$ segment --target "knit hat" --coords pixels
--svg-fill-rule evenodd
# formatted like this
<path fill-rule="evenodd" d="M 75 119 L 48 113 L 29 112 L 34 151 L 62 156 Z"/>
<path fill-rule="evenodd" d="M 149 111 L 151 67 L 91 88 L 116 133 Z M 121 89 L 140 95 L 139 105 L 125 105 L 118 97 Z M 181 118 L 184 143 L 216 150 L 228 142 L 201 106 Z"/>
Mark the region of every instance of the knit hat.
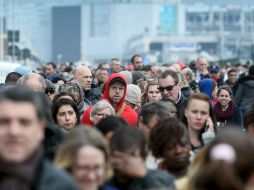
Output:
<path fill-rule="evenodd" d="M 142 96 L 140 88 L 136 85 L 132 84 L 128 84 L 127 87 L 126 98 L 124 99 L 133 104 L 139 104 L 141 101 L 141 96 Z"/>
<path fill-rule="evenodd" d="M 121 74 L 125 77 L 127 84 L 132 84 L 133 80 L 132 79 L 132 73 L 129 71 L 121 71 L 120 74 Z"/>
<path fill-rule="evenodd" d="M 56 87 L 55 86 L 50 80 L 46 79 L 45 78 L 46 88 L 49 89 L 55 89 Z"/>
<path fill-rule="evenodd" d="M 220 69 L 219 66 L 215 65 L 212 65 L 208 67 L 208 71 L 211 73 L 212 72 L 218 73 Z"/>
<path fill-rule="evenodd" d="M 180 67 L 181 71 L 182 70 L 186 67 L 184 63 L 182 61 L 178 61 L 177 63 Z"/>
<path fill-rule="evenodd" d="M 134 70 L 134 66 L 132 65 L 130 65 L 126 67 L 127 72 L 128 71 L 130 71 Z"/>

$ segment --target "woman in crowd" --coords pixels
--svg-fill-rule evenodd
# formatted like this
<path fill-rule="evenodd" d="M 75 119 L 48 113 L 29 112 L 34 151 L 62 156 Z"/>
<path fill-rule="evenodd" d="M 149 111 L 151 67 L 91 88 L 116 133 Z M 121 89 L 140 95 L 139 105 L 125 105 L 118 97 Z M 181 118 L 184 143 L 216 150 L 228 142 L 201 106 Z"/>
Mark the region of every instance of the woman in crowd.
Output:
<path fill-rule="evenodd" d="M 171 119 L 162 120 L 153 128 L 150 134 L 149 144 L 150 150 L 151 148 L 153 154 L 157 159 L 161 159 L 161 162 L 159 164 L 159 168 L 167 171 L 175 176 L 177 189 L 182 189 L 182 181 L 186 181 L 185 175 L 187 174 L 187 170 L 190 162 L 190 150 L 191 148 L 188 134 L 188 130 L 184 124 L 178 120 L 174 118 L 169 118 Z"/>
<path fill-rule="evenodd" d="M 73 101 L 69 99 L 63 99 L 65 98 L 61 99 L 60 99 L 53 104 L 52 107 L 52 115 L 55 122 L 57 124 L 63 129 L 67 131 L 71 130 L 72 129 L 77 125 L 79 124 L 80 120 L 80 116 L 77 108 L 74 102 L 75 101 Z"/>
<path fill-rule="evenodd" d="M 77 107 L 80 114 L 81 116 L 87 108 L 91 105 L 91 101 L 90 103 L 85 97 L 84 99 L 84 93 L 82 88 L 80 84 L 77 80 L 73 80 L 71 81 L 66 83 L 60 86 L 59 90 L 60 94 L 61 92 L 65 92 L 72 95 L 74 97 L 74 101 Z"/>
<path fill-rule="evenodd" d="M 109 159 L 109 153 L 107 145 L 103 137 L 96 129 L 92 128 L 76 128 L 68 134 L 59 148 L 55 160 L 55 165 L 59 168 L 64 170 L 68 172 L 72 175 L 79 185 L 81 190 L 112 190 L 116 189 L 108 186 L 102 185 L 105 179 L 109 172 L 108 171 L 109 167 L 108 163 Z"/>
<path fill-rule="evenodd" d="M 190 168 L 191 174 L 189 177 L 185 190 L 215 190 L 249 190 L 254 188 L 254 183 L 253 179 L 254 175 L 254 164 L 253 160 L 254 154 L 254 143 L 253 138 L 243 133 L 238 130 L 233 129 L 229 129 L 221 132 L 217 136 L 213 142 L 209 144 L 206 148 L 202 150 L 202 155 L 196 163 L 195 172 Z M 223 175 L 223 179 L 221 178 Z"/>
<path fill-rule="evenodd" d="M 158 89 L 158 79 L 156 78 L 152 79 L 149 79 L 148 82 L 147 87 L 146 85 L 145 90 L 141 100 L 141 105 L 143 106 L 145 103 L 157 101 L 161 100 L 161 94 L 159 90 Z"/>
<path fill-rule="evenodd" d="M 215 135 L 214 131 L 215 119 L 213 109 L 208 96 L 202 93 L 196 93 L 191 95 L 187 103 L 185 110 L 183 121 L 186 125 L 188 129 L 189 134 L 189 138 L 191 145 L 193 151 L 196 152 L 202 147 L 213 139 Z"/>
<path fill-rule="evenodd" d="M 102 119 L 112 115 L 115 115 L 115 111 L 113 107 L 111 105 L 107 100 L 102 100 L 98 102 L 97 102 L 93 107 L 90 113 L 90 120 L 93 121 L 95 127 Z"/>
<path fill-rule="evenodd" d="M 244 128 L 243 127 L 243 117 L 241 111 L 232 99 L 233 95 L 231 88 L 228 86 L 224 85 L 219 87 L 217 95 L 218 97 L 218 102 L 219 103 L 215 104 L 214 110 L 216 117 L 217 122 L 217 126 L 221 129 L 229 126 L 236 127 L 240 129 Z"/>

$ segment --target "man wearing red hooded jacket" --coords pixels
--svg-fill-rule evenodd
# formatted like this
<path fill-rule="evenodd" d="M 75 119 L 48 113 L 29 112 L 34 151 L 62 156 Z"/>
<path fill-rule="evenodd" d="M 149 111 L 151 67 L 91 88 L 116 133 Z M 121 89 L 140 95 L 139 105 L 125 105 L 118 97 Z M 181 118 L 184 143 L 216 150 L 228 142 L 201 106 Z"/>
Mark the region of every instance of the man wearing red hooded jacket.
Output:
<path fill-rule="evenodd" d="M 113 107 L 115 109 L 116 115 L 121 117 L 126 120 L 126 121 L 130 126 L 135 127 L 137 126 L 138 116 L 136 112 L 130 107 L 124 103 L 126 95 L 126 90 L 127 84 L 125 79 L 124 76 L 118 73 L 115 73 L 110 76 L 106 84 L 102 98 L 109 101 L 109 102 Z M 81 124 L 93 126 L 93 124 L 91 120 L 90 119 L 90 114 L 92 107 L 91 105 L 84 113 L 81 120 Z"/>

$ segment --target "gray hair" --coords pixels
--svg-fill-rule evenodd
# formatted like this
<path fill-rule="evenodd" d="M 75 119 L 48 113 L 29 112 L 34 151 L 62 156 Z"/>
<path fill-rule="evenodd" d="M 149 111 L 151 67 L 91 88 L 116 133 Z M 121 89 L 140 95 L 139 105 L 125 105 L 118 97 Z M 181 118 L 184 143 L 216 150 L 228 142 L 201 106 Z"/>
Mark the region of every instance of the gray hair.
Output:
<path fill-rule="evenodd" d="M 45 89 L 46 87 L 46 83 L 44 78 L 40 74 L 34 73 L 30 73 L 26 74 L 20 78 L 19 79 L 17 82 L 18 85 L 25 85 L 25 83 L 28 79 L 33 78 L 37 78 L 38 80 Z"/>
<path fill-rule="evenodd" d="M 93 119 L 96 113 L 105 109 L 109 109 L 112 115 L 115 115 L 115 111 L 111 104 L 106 100 L 101 100 L 97 102 L 93 107 L 90 113 L 90 120 L 93 121 Z"/>

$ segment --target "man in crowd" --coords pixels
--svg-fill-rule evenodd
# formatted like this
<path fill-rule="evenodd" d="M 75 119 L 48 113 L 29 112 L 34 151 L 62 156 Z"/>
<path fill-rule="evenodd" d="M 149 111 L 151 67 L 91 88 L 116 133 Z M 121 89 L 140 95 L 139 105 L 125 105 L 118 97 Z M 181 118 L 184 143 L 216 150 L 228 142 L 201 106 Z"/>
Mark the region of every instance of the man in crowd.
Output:
<path fill-rule="evenodd" d="M 163 101 L 172 101 L 175 103 L 177 110 L 178 114 L 178 118 L 182 116 L 180 115 L 184 113 L 185 106 L 187 102 L 187 99 L 183 95 L 181 92 L 181 88 L 179 82 L 179 77 L 177 73 L 173 71 L 169 70 L 166 70 L 160 75 L 159 80 L 159 86 L 158 88 L 162 95 L 163 99 Z"/>
<path fill-rule="evenodd" d="M 98 72 L 98 85 L 100 88 L 103 93 L 103 89 L 109 77 L 109 73 L 108 70 L 104 69 L 99 69 Z"/>
<path fill-rule="evenodd" d="M 44 93 L 45 91 L 46 85 L 45 80 L 40 74 L 34 73 L 29 73 L 25 75 L 18 80 L 17 84 L 20 85 L 24 85 L 35 91 Z"/>
<path fill-rule="evenodd" d="M 135 71 L 140 70 L 141 70 L 143 66 L 143 60 L 141 56 L 139 55 L 134 55 L 131 59 L 132 65 L 133 63 L 134 70 L 137 70 Z"/>
<path fill-rule="evenodd" d="M 23 77 L 22 76 L 20 73 L 16 72 L 11 72 L 6 76 L 5 81 L 5 85 L 16 85 L 19 78 Z"/>
<path fill-rule="evenodd" d="M 127 88 L 127 84 L 125 79 L 124 76 L 118 73 L 115 73 L 110 76 L 106 84 L 103 96 L 103 99 L 108 100 L 109 102 L 113 107 L 115 109 L 116 115 L 120 116 L 124 119 L 125 119 L 127 123 L 131 126 L 136 126 L 137 124 L 137 120 L 138 116 L 136 112 L 129 106 L 125 104 L 125 100 Z M 81 123 L 84 124 L 93 125 L 90 119 L 90 112 L 92 108 L 93 107 L 89 107 L 85 112 L 82 118 L 82 119 Z"/>
<path fill-rule="evenodd" d="M 90 69 L 86 66 L 78 66 L 74 71 L 73 76 L 74 74 L 74 79 L 78 81 L 80 84 L 84 92 L 84 100 L 87 105 L 92 105 L 94 104 L 101 99 L 102 94 L 101 93 L 99 87 L 92 83 L 92 74 Z"/>
<path fill-rule="evenodd" d="M 1 108 L 0 117 L 0 161 L 1 165 L 0 170 L 1 175 L 0 184 L 0 189 L 21 189 L 66 190 L 71 190 L 78 189 L 74 181 L 66 174 L 54 168 L 53 165 L 43 159 L 44 152 L 42 144 L 42 140 L 44 139 L 45 118 L 43 104 L 40 100 L 39 95 L 25 88 L 15 87 L 4 88 L 0 93 L 0 110 Z"/>
<path fill-rule="evenodd" d="M 40 92 L 41 94 L 41 101 L 43 101 L 43 110 L 45 113 L 46 120 L 45 129 L 45 136 L 44 140 L 45 154 L 46 157 L 51 160 L 53 159 L 56 152 L 57 148 L 61 141 L 63 137 L 63 134 L 59 127 L 55 125 L 52 117 L 50 108 L 51 108 L 48 100 L 46 97 L 48 98 L 47 89 L 46 83 L 44 78 L 39 74 L 35 73 L 29 73 L 21 77 L 18 81 L 18 85 L 28 88 L 34 91 L 35 92 Z"/>
<path fill-rule="evenodd" d="M 150 76 L 152 78 L 158 78 L 162 72 L 161 68 L 158 66 L 153 66 L 151 67 Z"/>
<path fill-rule="evenodd" d="M 141 109 L 138 115 L 138 125 L 144 132 L 147 138 L 149 138 L 150 131 L 152 130 L 160 120 L 163 120 L 171 117 L 169 110 L 167 108 L 163 103 L 164 102 L 153 102 L 151 103 L 145 104 Z"/>
<path fill-rule="evenodd" d="M 235 95 L 237 90 L 237 86 L 236 84 L 238 79 L 238 75 L 236 70 L 234 69 L 230 69 L 227 74 L 228 76 L 228 78 L 225 83 L 233 90 L 233 94 Z"/>
<path fill-rule="evenodd" d="M 44 71 L 46 78 L 51 81 L 54 77 L 60 76 L 59 72 L 58 72 L 56 64 L 52 62 L 49 62 L 45 64 Z"/>
<path fill-rule="evenodd" d="M 122 69 L 120 60 L 116 58 L 112 58 L 111 60 L 110 69 L 110 74 L 119 73 Z"/>
<path fill-rule="evenodd" d="M 200 82 L 199 81 L 205 78 L 209 78 L 208 73 L 208 62 L 206 58 L 204 57 L 199 57 L 196 62 L 196 75 L 195 73 L 196 82 Z"/>
<path fill-rule="evenodd" d="M 219 86 L 223 85 L 224 81 L 223 83 L 223 80 L 220 75 L 220 67 L 217 65 L 210 65 L 208 68 L 209 73 L 209 77 L 214 80 L 217 84 Z"/>

